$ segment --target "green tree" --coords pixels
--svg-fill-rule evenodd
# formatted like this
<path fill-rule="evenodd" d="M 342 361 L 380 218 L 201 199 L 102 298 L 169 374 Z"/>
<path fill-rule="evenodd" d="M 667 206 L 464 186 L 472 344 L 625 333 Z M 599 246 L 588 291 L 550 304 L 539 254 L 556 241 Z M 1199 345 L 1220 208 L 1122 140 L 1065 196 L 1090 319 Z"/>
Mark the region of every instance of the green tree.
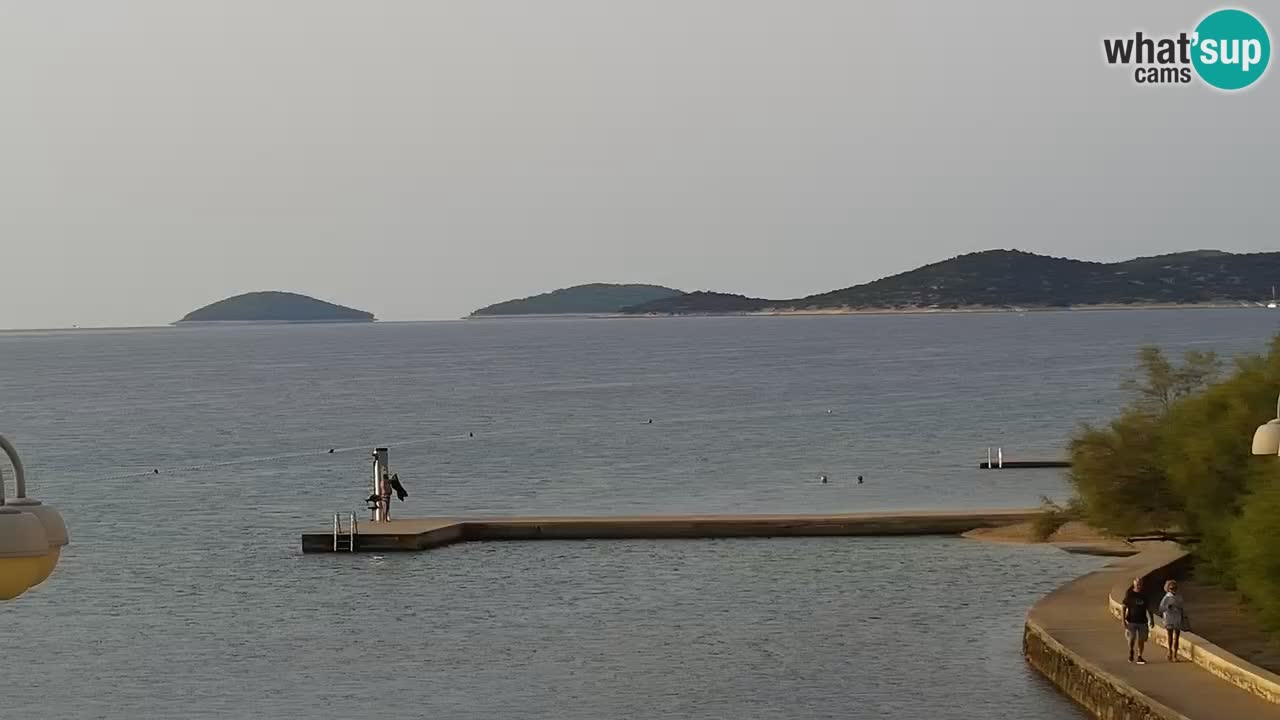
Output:
<path fill-rule="evenodd" d="M 1083 425 L 1070 442 L 1071 469 L 1069 476 L 1085 516 L 1092 525 L 1122 535 L 1168 527 L 1180 519 L 1180 509 L 1160 462 L 1159 419 L 1147 413 L 1129 410 L 1103 427 Z"/>
<path fill-rule="evenodd" d="M 1257 472 L 1269 469 L 1250 454 L 1252 434 L 1259 423 L 1272 415 L 1280 367 L 1280 344 L 1274 344 L 1270 357 L 1249 356 L 1238 359 L 1234 372 L 1224 380 L 1178 402 L 1169 412 L 1162 429 L 1162 462 L 1173 489 L 1181 501 L 1184 528 L 1202 537 L 1197 552 L 1201 570 L 1230 586 L 1234 574 L 1236 544 L 1232 538 L 1231 526 L 1236 522 L 1252 478 Z"/>
<path fill-rule="evenodd" d="M 1082 425 L 1069 442 L 1072 468 L 1069 476 L 1088 520 L 1094 525 L 1118 534 L 1126 534 L 1181 525 L 1183 518 L 1183 502 L 1175 491 L 1163 461 L 1163 439 L 1166 417 L 1179 402 L 1193 395 L 1216 377 L 1222 364 L 1214 352 L 1187 351 L 1180 365 L 1171 363 L 1158 347 L 1144 347 L 1139 350 L 1137 374 L 1122 385 L 1132 396 L 1120 415 L 1105 426 Z"/>
<path fill-rule="evenodd" d="M 1268 459 L 1269 466 L 1258 473 L 1249 493 L 1242 504 L 1242 512 L 1231 533 L 1236 553 L 1237 584 L 1258 610 L 1263 620 L 1273 628 L 1280 629 L 1280 461 Z"/>
<path fill-rule="evenodd" d="M 1186 351 L 1181 365 L 1173 365 L 1157 346 L 1145 346 L 1138 351 L 1138 376 L 1125 380 L 1122 386 L 1133 395 L 1129 407 L 1134 410 L 1159 415 L 1167 413 L 1178 400 L 1191 395 L 1216 379 L 1221 369 L 1221 360 L 1214 351 Z"/>
<path fill-rule="evenodd" d="M 1102 427 L 1083 425 L 1071 439 L 1072 481 L 1087 519 L 1094 525 L 1119 533 L 1174 526 L 1200 535 L 1195 550 L 1198 575 L 1241 589 L 1266 620 L 1280 630 L 1280 458 L 1251 456 L 1251 437 L 1257 425 L 1271 418 L 1280 386 L 1280 337 L 1274 337 L 1267 354 L 1240 357 L 1227 377 L 1219 379 L 1220 364 L 1213 353 L 1188 353 L 1180 365 L 1169 363 L 1158 349 L 1144 348 L 1139 354 L 1139 373 L 1124 386 L 1132 392 L 1132 401 L 1115 420 Z"/>

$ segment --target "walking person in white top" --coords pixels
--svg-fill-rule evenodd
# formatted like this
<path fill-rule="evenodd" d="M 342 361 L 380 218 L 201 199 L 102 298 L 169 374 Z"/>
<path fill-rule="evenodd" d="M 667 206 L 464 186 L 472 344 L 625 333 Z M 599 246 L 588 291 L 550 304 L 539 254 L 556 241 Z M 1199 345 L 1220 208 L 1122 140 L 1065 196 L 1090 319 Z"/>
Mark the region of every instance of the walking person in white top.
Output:
<path fill-rule="evenodd" d="M 1173 662 L 1178 662 L 1178 655 L 1179 643 L 1182 630 L 1188 629 L 1187 617 L 1183 597 L 1177 593 L 1177 582 L 1169 579 L 1164 586 L 1166 593 L 1159 605 L 1159 611 L 1163 618 L 1168 640 L 1168 661 Z"/>

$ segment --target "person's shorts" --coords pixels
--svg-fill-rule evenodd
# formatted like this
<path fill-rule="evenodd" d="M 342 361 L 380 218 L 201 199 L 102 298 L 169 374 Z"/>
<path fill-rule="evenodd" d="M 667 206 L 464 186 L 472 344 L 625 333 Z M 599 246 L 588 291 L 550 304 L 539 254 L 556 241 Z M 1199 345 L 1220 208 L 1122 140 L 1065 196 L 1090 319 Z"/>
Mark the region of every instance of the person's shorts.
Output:
<path fill-rule="evenodd" d="M 1146 623 L 1125 623 L 1126 631 L 1126 636 L 1137 639 L 1145 642 L 1148 639 L 1149 627 Z"/>

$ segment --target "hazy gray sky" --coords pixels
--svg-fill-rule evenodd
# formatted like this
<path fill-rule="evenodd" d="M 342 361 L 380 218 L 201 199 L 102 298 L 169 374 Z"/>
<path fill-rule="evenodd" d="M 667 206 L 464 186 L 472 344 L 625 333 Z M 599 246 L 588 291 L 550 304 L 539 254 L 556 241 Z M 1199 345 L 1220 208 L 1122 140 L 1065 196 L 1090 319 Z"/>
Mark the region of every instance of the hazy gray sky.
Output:
<path fill-rule="evenodd" d="M 963 252 L 1001 246 L 1101 260 L 1204 247 L 1246 252 L 1278 249 L 1279 68 L 1244 94 L 1225 95 L 1199 85 L 1144 87 L 1102 60 L 1102 37 L 1187 30 L 1216 4 L 1180 1 L 1116 2 L 764 0 L 117 0 L 0 2 L 0 328 L 166 323 L 207 302 L 256 288 L 293 290 L 369 310 L 386 320 L 456 317 L 487 303 L 587 281 L 647 282 L 785 298 L 847 286 Z M 1280 10 L 1254 2 L 1276 43 Z"/>

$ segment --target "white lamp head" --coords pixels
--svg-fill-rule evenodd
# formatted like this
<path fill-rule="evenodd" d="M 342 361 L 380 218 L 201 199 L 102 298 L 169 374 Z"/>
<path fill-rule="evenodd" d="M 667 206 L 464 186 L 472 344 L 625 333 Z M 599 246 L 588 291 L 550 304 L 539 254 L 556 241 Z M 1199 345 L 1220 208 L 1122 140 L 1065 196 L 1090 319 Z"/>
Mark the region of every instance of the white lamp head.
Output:
<path fill-rule="evenodd" d="M 7 498 L 4 505 L 35 516 L 42 525 L 48 544 L 48 551 L 42 564 L 41 570 L 32 585 L 38 585 L 48 578 L 59 560 L 61 549 L 69 543 L 68 532 L 64 521 L 56 509 L 33 498 Z"/>
<path fill-rule="evenodd" d="M 1258 427 L 1255 433 L 1252 444 L 1252 455 L 1269 455 L 1273 456 L 1280 455 L 1280 417 Z"/>
<path fill-rule="evenodd" d="M 34 514 L 7 507 L 0 506 L 0 600 L 8 600 L 19 596 L 36 583 L 50 550 L 43 524 Z"/>

